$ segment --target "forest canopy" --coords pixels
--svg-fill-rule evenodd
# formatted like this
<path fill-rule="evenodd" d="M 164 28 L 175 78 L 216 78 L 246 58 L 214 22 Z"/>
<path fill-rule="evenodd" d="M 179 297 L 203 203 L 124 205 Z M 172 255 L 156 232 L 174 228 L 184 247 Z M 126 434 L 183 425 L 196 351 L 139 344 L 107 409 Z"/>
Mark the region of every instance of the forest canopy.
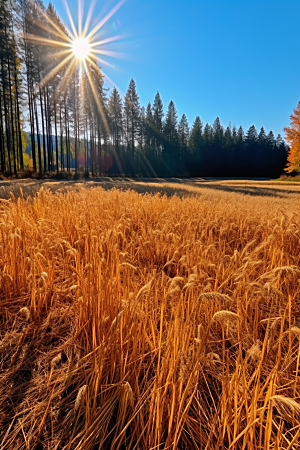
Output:
<path fill-rule="evenodd" d="M 228 126 L 224 128 L 218 116 L 212 124 L 204 124 L 198 115 L 190 126 L 186 116 L 178 117 L 175 104 L 172 100 L 165 110 L 159 91 L 146 106 L 141 106 L 135 80 L 131 79 L 124 100 L 115 87 L 109 91 L 105 86 L 101 68 L 90 59 L 85 60 L 85 70 L 81 71 L 74 62 L 75 55 L 68 59 L 62 51 L 68 32 L 51 3 L 46 7 L 41 0 L 1 0 L 0 7 L 0 171 L 8 176 L 28 168 L 41 173 L 83 171 L 96 175 L 189 176 L 259 176 L 278 177 L 284 169 L 289 148 L 279 134 L 276 138 L 271 130 L 268 134 L 262 126 L 258 131 L 253 124 L 246 132 L 241 126 Z"/>

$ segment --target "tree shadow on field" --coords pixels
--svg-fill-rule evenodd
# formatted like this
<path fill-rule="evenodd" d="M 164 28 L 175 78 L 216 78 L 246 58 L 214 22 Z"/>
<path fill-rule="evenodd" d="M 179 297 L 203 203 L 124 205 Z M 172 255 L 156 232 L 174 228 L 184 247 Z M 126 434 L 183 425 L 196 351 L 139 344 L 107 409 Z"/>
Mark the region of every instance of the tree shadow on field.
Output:
<path fill-rule="evenodd" d="M 26 198 L 29 196 L 35 196 L 42 186 L 54 192 L 66 192 L 69 190 L 78 190 L 83 188 L 101 187 L 106 190 L 117 189 L 124 191 L 129 190 L 133 190 L 141 194 L 158 194 L 170 196 L 176 195 L 180 197 L 188 197 L 202 194 L 206 190 L 236 193 L 244 195 L 270 197 L 287 197 L 291 194 L 300 194 L 300 190 L 296 190 L 267 187 L 262 185 L 256 186 L 251 185 L 225 184 L 221 183 L 221 178 L 219 185 L 217 180 L 212 180 L 200 178 L 185 179 L 175 178 L 142 178 L 138 179 L 126 178 L 116 178 L 105 177 L 101 178 L 95 178 L 88 180 L 63 180 L 65 181 L 44 179 L 38 180 L 22 180 L 0 181 L 0 198 L 9 199 L 12 195 L 16 198 L 22 196 Z"/>
<path fill-rule="evenodd" d="M 210 184 L 208 185 L 204 185 L 198 186 L 203 189 L 217 190 L 220 191 L 237 193 L 245 195 L 256 196 L 282 197 L 283 198 L 288 196 L 291 194 L 296 194 L 300 195 L 300 190 L 295 190 L 274 188 L 253 186 L 236 186 L 219 184 Z"/>

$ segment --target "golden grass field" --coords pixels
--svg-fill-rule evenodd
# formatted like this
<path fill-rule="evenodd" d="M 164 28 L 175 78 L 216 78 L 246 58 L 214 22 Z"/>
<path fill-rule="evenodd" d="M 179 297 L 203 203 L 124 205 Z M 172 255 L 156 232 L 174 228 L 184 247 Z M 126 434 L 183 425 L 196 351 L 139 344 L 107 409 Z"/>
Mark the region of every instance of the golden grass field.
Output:
<path fill-rule="evenodd" d="M 139 193 L 132 190 L 104 189 L 95 183 L 88 188 L 80 183 L 69 189 L 62 183 L 51 192 L 47 183 L 34 195 L 10 196 L 11 186 L 3 187 L 0 205 L 0 450 L 181 449 L 291 450 L 300 448 L 300 191 L 298 186 L 276 187 L 270 183 L 209 183 L 204 186 L 182 181 L 143 183 L 138 184 Z M 129 183 L 115 186 L 124 189 L 138 187 Z"/>

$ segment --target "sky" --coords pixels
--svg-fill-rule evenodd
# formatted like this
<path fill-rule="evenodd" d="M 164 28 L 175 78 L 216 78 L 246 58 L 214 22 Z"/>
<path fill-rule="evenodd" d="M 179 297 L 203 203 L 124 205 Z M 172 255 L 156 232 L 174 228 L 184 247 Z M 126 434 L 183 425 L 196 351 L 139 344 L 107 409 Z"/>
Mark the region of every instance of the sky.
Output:
<path fill-rule="evenodd" d="M 153 102 L 157 90 L 161 94 L 165 112 L 170 101 L 174 101 L 179 118 L 185 113 L 191 126 L 196 116 L 200 116 L 203 122 L 212 124 L 217 115 L 225 127 L 230 123 L 237 126 L 242 125 L 245 131 L 253 124 L 259 130 L 262 125 L 266 130 L 284 135 L 283 127 L 290 124 L 289 118 L 300 99 L 300 0 L 126 0 L 100 30 L 101 40 L 120 35 L 119 41 L 103 44 L 104 49 L 118 53 L 113 57 L 106 55 L 101 57 L 112 66 L 101 65 L 107 77 L 106 86 L 112 88 L 113 82 L 124 97 L 130 80 L 134 78 L 142 107 Z M 90 30 L 118 4 L 118 0 L 96 0 L 90 26 Z M 71 26 L 62 0 L 51 0 L 65 25 Z M 70 10 L 76 25 L 78 20 L 77 0 L 68 0 Z M 92 1 L 84 0 L 84 17 L 86 17 Z"/>

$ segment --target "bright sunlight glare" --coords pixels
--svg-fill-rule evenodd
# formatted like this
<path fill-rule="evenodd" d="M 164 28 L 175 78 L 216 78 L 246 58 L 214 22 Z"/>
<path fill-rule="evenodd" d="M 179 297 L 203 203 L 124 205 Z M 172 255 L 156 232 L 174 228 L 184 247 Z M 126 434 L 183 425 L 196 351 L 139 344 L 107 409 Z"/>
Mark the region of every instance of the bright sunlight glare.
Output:
<path fill-rule="evenodd" d="M 81 37 L 74 40 L 73 45 L 73 52 L 76 57 L 81 60 L 84 60 L 89 56 L 90 52 L 90 44 L 88 39 L 86 38 Z"/>
<path fill-rule="evenodd" d="M 59 58 L 57 65 L 50 70 L 38 84 L 42 86 L 58 74 L 61 73 L 61 77 L 60 86 L 66 86 L 72 74 L 78 67 L 80 78 L 80 88 L 83 92 L 84 87 L 82 75 L 86 75 L 87 79 L 94 94 L 98 108 L 107 129 L 108 129 L 102 106 L 97 100 L 97 89 L 90 71 L 103 75 L 108 82 L 115 85 L 103 70 L 102 65 L 114 67 L 107 59 L 107 57 L 117 58 L 122 56 L 120 52 L 110 51 L 107 47 L 107 45 L 123 38 L 123 35 L 116 35 L 108 36 L 104 39 L 100 39 L 101 30 L 104 26 L 118 10 L 126 0 L 121 0 L 102 18 L 98 18 L 94 27 L 90 29 L 91 21 L 97 0 L 91 2 L 85 23 L 83 23 L 84 0 L 77 0 L 78 6 L 78 24 L 74 20 L 68 4 L 68 0 L 63 0 L 65 8 L 71 27 L 70 29 L 64 24 L 64 30 L 59 26 L 37 5 L 37 9 L 40 15 L 51 24 L 53 38 L 48 38 L 33 34 L 26 34 L 26 38 L 41 45 L 53 46 Z M 61 72 L 64 67 L 64 73 Z"/>

